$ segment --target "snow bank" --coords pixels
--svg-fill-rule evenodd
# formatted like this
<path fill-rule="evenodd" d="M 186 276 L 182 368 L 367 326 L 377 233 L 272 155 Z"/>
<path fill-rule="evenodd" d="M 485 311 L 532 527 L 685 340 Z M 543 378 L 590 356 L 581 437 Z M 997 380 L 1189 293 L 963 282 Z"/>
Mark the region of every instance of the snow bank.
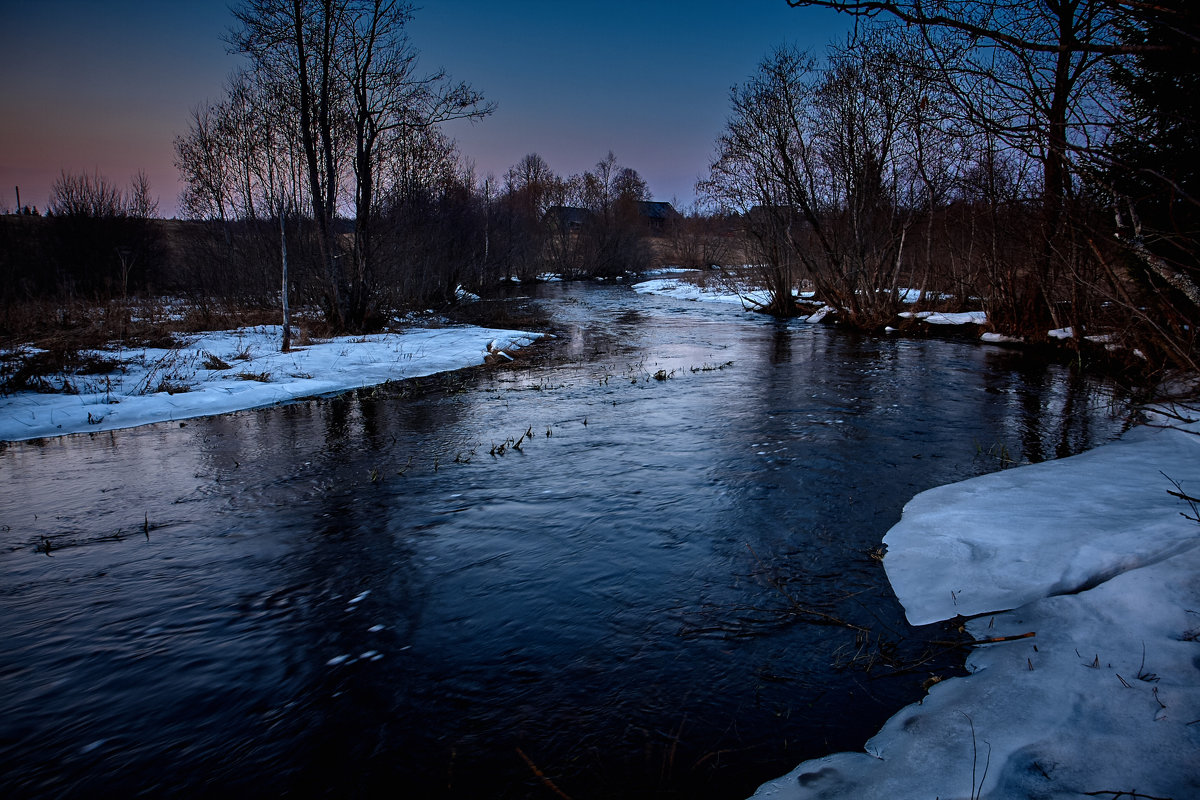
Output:
<path fill-rule="evenodd" d="M 20 393 L 0 398 L 0 441 L 24 440 L 72 433 L 103 431 L 274 405 L 304 397 L 334 394 L 353 389 L 481 364 L 488 355 L 528 345 L 543 334 L 463 326 L 333 339 L 279 353 L 280 325 L 188 336 L 179 348 L 97 352 L 122 362 L 121 369 L 109 375 L 60 376 L 50 381 L 57 386 L 67 379 L 79 392 L 75 394 Z"/>
<path fill-rule="evenodd" d="M 703 287 L 689 282 L 670 279 L 654 279 L 634 284 L 632 288 L 639 293 L 670 297 L 682 300 L 741 305 L 745 308 L 755 308 L 770 302 L 765 292 L 753 291 L 740 293 L 723 288 Z"/>
<path fill-rule="evenodd" d="M 754 289 L 734 290 L 726 287 L 702 286 L 689 282 L 670 279 L 654 279 L 634 284 L 632 288 L 639 293 L 670 297 L 681 300 L 739 305 L 746 309 L 752 310 L 764 307 L 770 303 L 769 292 Z M 810 292 L 804 293 L 794 292 L 794 296 L 808 298 L 814 295 Z"/>
<path fill-rule="evenodd" d="M 1164 472 L 1195 497 L 1200 487 L 1200 424 L 1175 429 L 1138 428 L 1117 442 L 1072 458 L 1014 469 L 923 492 L 906 506 L 902 520 L 886 535 L 885 569 L 910 620 L 916 624 L 1004 609 L 1016 610 L 975 618 L 966 628 L 978 640 L 1034 633 L 1034 637 L 979 645 L 966 662 L 971 675 L 934 684 L 926 700 L 901 711 L 866 745 L 866 753 L 841 753 L 810 762 L 760 788 L 755 798 L 1074 798 L 1082 796 L 1200 797 L 1200 524 L 1183 516 L 1194 511 L 1166 492 L 1175 488 Z"/>
<path fill-rule="evenodd" d="M 926 491 L 907 503 L 901 520 L 883 537 L 889 551 L 883 565 L 912 625 L 920 625 L 960 615 L 968 616 L 1015 608 L 1042 597 L 1072 592 L 1102 583 L 1117 574 L 1161 560 L 1197 544 L 1200 527 L 1180 517 L 1182 504 L 1166 493 L 1174 488 L 1164 474 L 1200 490 L 1200 437 L 1186 430 L 1142 428 L 1130 432 L 1121 440 L 1074 457 L 1009 470 Z"/>
<path fill-rule="evenodd" d="M 900 312 L 899 317 L 911 318 L 923 321 L 929 324 L 944 325 L 963 325 L 970 324 L 981 325 L 986 324 L 987 320 L 986 312 L 981 311 L 961 312 L 954 313 L 946 312 L 923 311 L 921 312 Z"/>
<path fill-rule="evenodd" d="M 1017 337 L 989 331 L 981 334 L 980 340 L 986 343 L 1003 344 L 1019 344 L 1024 342 L 1023 337 Z"/>

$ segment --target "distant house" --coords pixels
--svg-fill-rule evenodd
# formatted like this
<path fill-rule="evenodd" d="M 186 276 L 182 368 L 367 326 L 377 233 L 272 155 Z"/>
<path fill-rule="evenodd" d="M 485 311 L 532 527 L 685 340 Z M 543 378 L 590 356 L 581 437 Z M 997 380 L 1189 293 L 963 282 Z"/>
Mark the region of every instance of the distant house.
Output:
<path fill-rule="evenodd" d="M 562 232 L 576 232 L 590 224 L 595 217 L 592 211 L 584 208 L 565 206 L 552 206 L 546 212 L 542 221 L 551 229 Z M 638 201 L 637 206 L 638 215 L 652 234 L 660 235 L 666 232 L 669 223 L 682 217 L 669 202 Z"/>
<path fill-rule="evenodd" d="M 653 234 L 658 235 L 665 233 L 670 223 L 675 220 L 681 219 L 682 215 L 674 209 L 670 202 L 640 201 L 638 205 L 639 213 Z"/>
<path fill-rule="evenodd" d="M 583 228 L 593 217 L 592 212 L 587 209 L 567 206 L 551 206 L 546 212 L 543 218 L 543 223 L 548 227 L 559 232 L 576 232 Z"/>

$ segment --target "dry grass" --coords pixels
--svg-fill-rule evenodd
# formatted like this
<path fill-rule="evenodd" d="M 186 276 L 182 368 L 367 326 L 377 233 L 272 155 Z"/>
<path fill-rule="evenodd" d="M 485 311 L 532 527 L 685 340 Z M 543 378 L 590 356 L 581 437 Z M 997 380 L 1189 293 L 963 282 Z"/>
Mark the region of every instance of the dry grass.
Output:
<path fill-rule="evenodd" d="M 134 298 L 127 302 L 112 300 L 106 302 L 33 300 L 7 304 L 0 312 L 0 345 L 10 347 L 18 343 L 46 349 L 59 345 L 66 349 L 95 349 L 119 343 L 127 347 L 170 347 L 175 335 L 262 325 L 278 325 L 281 321 L 279 309 L 265 307 L 193 302 L 184 299 Z M 323 324 L 304 318 L 302 335 L 318 336 L 326 333 Z"/>
<path fill-rule="evenodd" d="M 105 375 L 119 368 L 119 361 L 95 351 L 116 348 L 140 348 L 168 349 L 177 348 L 179 335 L 280 323 L 279 310 L 270 308 L 196 303 L 158 298 L 136 298 L 128 301 L 112 300 L 106 302 L 35 300 L 9 303 L 0 310 L 0 395 L 23 391 L 58 393 L 75 391 L 72 382 L 55 376 Z M 305 320 L 296 337 L 297 344 L 309 343 L 317 336 L 328 333 L 323 323 Z M 146 391 L 185 391 L 186 385 L 168 378 L 157 384 L 145 387 Z M 203 368 L 214 370 L 231 368 L 223 359 L 210 355 Z"/>
<path fill-rule="evenodd" d="M 212 371 L 226 370 L 231 368 L 231 365 L 219 357 L 211 353 L 206 353 L 206 357 L 202 364 L 202 368 Z"/>

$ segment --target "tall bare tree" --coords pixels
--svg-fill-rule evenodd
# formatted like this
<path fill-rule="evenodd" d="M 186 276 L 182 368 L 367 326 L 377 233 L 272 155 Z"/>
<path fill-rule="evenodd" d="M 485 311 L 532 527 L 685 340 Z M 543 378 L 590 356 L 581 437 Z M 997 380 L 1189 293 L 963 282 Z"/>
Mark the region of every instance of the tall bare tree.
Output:
<path fill-rule="evenodd" d="M 890 69 L 895 60 L 889 41 L 876 36 L 833 51 L 824 70 L 810 54 L 791 48 L 778 48 L 761 63 L 757 73 L 731 93 L 732 115 L 717 142 L 717 154 L 699 190 L 713 201 L 741 212 L 765 269 L 760 276 L 771 296 L 768 310 L 781 315 L 796 313 L 792 293 L 802 275 L 812 278 L 822 298 L 844 310 L 851 322 L 870 327 L 887 323 L 895 310 L 897 282 L 907 233 L 913 219 L 917 152 L 907 146 L 914 120 L 903 111 L 919 103 L 919 86 Z"/>
<path fill-rule="evenodd" d="M 360 328 L 369 314 L 374 269 L 373 220 L 377 213 L 377 180 L 388 159 L 403 152 L 413 133 L 428 130 L 450 120 L 466 118 L 477 119 L 492 113 L 494 106 L 485 102 L 482 95 L 463 82 L 451 82 L 443 69 L 424 74 L 418 71 L 417 54 L 405 29 L 412 16 L 412 5 L 394 0 L 371 0 L 367 2 L 345 2 L 340 10 L 341 26 L 337 33 L 337 56 L 334 67 L 340 81 L 350 88 L 349 114 L 353 133 L 355 244 L 347 312 L 350 325 Z"/>
<path fill-rule="evenodd" d="M 822 7 L 864 18 L 884 17 L 914 28 L 922 37 L 957 100 L 957 113 L 1007 145 L 1019 150 L 1038 163 L 1041 172 L 1040 211 L 1041 252 L 1012 281 L 1015 298 L 994 321 L 1004 327 L 1040 330 L 1069 323 L 1052 296 L 1060 285 L 1082 269 L 1083 249 L 1068 215 L 1080 187 L 1074 158 L 1096 146 L 1102 133 L 1100 106 L 1109 103 L 1107 73 L 1112 57 L 1133 52 L 1118 34 L 1129 7 L 1142 4 L 1131 0 L 847 0 L 787 0 L 791 7 Z M 1074 317 L 1078 310 L 1076 302 L 1068 313 Z"/>
<path fill-rule="evenodd" d="M 396 0 L 246 0 L 233 10 L 241 26 L 228 37 L 234 50 L 250 55 L 255 70 L 290 88 L 286 95 L 295 106 L 300 140 L 305 156 L 309 201 L 326 275 L 325 312 L 333 324 L 360 330 L 371 316 L 375 274 L 374 218 L 379 212 L 379 179 L 389 160 L 402 157 L 414 130 L 429 129 L 451 119 L 482 117 L 493 109 L 467 84 L 451 82 L 442 70 L 422 74 L 405 26 L 412 19 L 412 5 Z M 335 219 L 343 202 L 351 209 L 356 230 L 348 253 L 335 235 Z"/>

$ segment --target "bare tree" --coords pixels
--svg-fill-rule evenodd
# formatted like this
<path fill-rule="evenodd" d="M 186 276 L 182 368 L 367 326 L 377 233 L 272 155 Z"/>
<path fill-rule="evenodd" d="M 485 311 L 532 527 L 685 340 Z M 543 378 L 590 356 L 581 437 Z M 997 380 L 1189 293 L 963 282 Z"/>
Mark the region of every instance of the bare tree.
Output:
<path fill-rule="evenodd" d="M 131 283 L 143 286 L 149 274 L 150 261 L 158 256 L 158 233 L 152 221 L 157 212 L 157 200 L 152 196 L 147 175 L 140 171 L 133 177 L 129 188 L 124 190 L 100 173 L 71 173 L 64 170 L 52 185 L 48 211 L 55 233 L 55 259 L 61 275 L 60 281 L 68 291 L 83 290 L 128 299 Z"/>
<path fill-rule="evenodd" d="M 1055 295 L 1066 281 L 1086 271 L 1086 253 L 1069 216 L 1080 187 L 1076 156 L 1094 149 L 1103 133 L 1101 108 L 1109 102 L 1107 73 L 1112 57 L 1135 52 L 1119 35 L 1129 7 L 1142 4 L 1120 0 L 937 0 L 788 0 L 789 5 L 829 8 L 863 18 L 883 16 L 913 27 L 921 36 L 957 101 L 955 112 L 1004 144 L 1025 154 L 1037 164 L 1041 173 L 1039 226 L 1040 250 L 1008 282 L 1014 298 L 997 309 L 996 324 L 1032 333 L 1082 320 L 1065 318 Z M 1081 297 L 1070 294 L 1082 284 L 1064 288 L 1073 301 L 1067 313 L 1073 318 L 1081 314 Z"/>
<path fill-rule="evenodd" d="M 577 273 L 608 277 L 613 277 L 629 271 L 640 271 L 649 263 L 650 255 L 646 240 L 647 230 L 642 223 L 640 205 L 649 199 L 649 186 L 634 169 L 620 165 L 611 151 L 596 164 L 594 171 L 588 171 L 569 179 L 567 192 L 572 202 L 586 211 L 587 220 L 573 236 L 577 259 L 574 266 Z"/>
<path fill-rule="evenodd" d="M 346 88 L 336 83 L 335 64 L 338 33 L 343 21 L 344 3 L 331 0 L 247 0 L 232 10 L 241 27 L 230 35 L 229 42 L 234 51 L 250 55 L 255 69 L 275 82 L 291 87 L 288 97 L 297 111 L 300 139 L 305 157 L 308 198 L 324 272 L 324 306 L 327 319 L 337 328 L 345 325 L 337 247 L 333 232 L 343 165 L 339 163 L 336 130 L 338 104 Z"/>
<path fill-rule="evenodd" d="M 361 329 L 373 312 L 372 297 L 375 290 L 375 217 L 379 212 L 380 178 L 392 158 L 405 158 L 404 148 L 414 140 L 414 131 L 428 130 L 450 119 L 483 117 L 493 109 L 467 84 L 451 82 L 442 70 L 421 74 L 406 28 L 412 16 L 412 5 L 394 0 L 246 0 L 234 10 L 241 27 L 229 37 L 234 50 L 251 55 L 255 70 L 270 76 L 272 81 L 290 88 L 286 95 L 297 110 L 299 138 L 305 155 L 309 200 L 326 275 L 326 315 L 334 325 Z M 356 230 L 348 253 L 343 254 L 334 235 L 335 217 L 343 200 L 351 206 Z"/>
<path fill-rule="evenodd" d="M 286 216 L 304 206 L 304 158 L 295 121 L 294 107 L 287 100 L 288 87 L 264 73 L 238 71 L 231 76 L 224 100 L 194 110 L 188 132 L 176 138 L 176 162 L 185 184 L 180 205 L 190 217 L 211 220 L 219 226 L 220 238 L 209 242 L 210 262 L 204 269 L 217 277 L 208 284 L 222 295 L 251 295 L 267 302 L 277 284 L 263 267 L 273 261 L 273 250 L 286 262 Z M 291 275 L 282 288 L 282 303 L 286 304 Z"/>
<path fill-rule="evenodd" d="M 444 69 L 425 74 L 418 72 L 417 54 L 408 37 L 406 27 L 412 16 L 412 5 L 394 0 L 374 0 L 370 2 L 345 2 L 340 15 L 344 23 L 337 35 L 338 47 L 335 69 L 341 81 L 350 88 L 350 112 L 354 142 L 353 168 L 354 176 L 355 242 L 347 319 L 353 327 L 361 327 L 370 310 L 370 297 L 374 283 L 373 219 L 376 214 L 376 182 L 386 160 L 394 153 L 403 153 L 413 131 L 427 130 L 452 119 L 479 118 L 490 114 L 495 106 L 485 103 L 481 95 L 465 83 L 449 81 Z"/>
<path fill-rule="evenodd" d="M 158 216 L 158 199 L 152 195 L 149 178 L 144 170 L 140 170 L 131 178 L 130 187 L 127 199 L 127 211 L 130 216 L 141 219 L 151 219 Z"/>
<path fill-rule="evenodd" d="M 192 109 L 188 132 L 175 138 L 175 165 L 180 174 L 184 186 L 180 198 L 181 209 L 185 215 L 194 219 L 201 219 L 226 221 L 234 216 L 227 192 L 228 182 L 227 172 L 233 164 L 227 156 L 219 119 L 223 112 L 221 105 L 207 103 Z"/>
<path fill-rule="evenodd" d="M 125 200 L 120 187 L 98 172 L 89 173 L 69 173 L 64 169 L 51 186 L 48 213 L 60 217 L 71 217 L 110 218 L 124 216 L 126 211 Z"/>
<path fill-rule="evenodd" d="M 549 241 L 554 231 L 548 230 L 545 219 L 552 206 L 564 204 L 565 183 L 538 153 L 529 153 L 508 170 L 504 176 L 503 215 L 504 248 L 498 255 L 504 278 L 518 277 L 524 279 L 538 275 L 548 259 L 554 260 L 546 251 L 561 243 Z"/>
<path fill-rule="evenodd" d="M 764 262 L 760 277 L 770 294 L 769 311 L 785 316 L 796 312 L 792 292 L 804 274 L 812 279 L 822 299 L 842 309 L 853 323 L 870 327 L 885 324 L 893 315 L 906 235 L 914 217 L 911 202 L 915 152 L 903 146 L 912 122 L 901 111 L 919 102 L 918 87 L 889 69 L 895 60 L 887 41 L 877 36 L 831 52 L 828 68 L 821 70 L 812 56 L 792 48 L 779 48 L 766 58 L 749 81 L 731 92 L 732 115 L 717 143 L 717 156 L 699 190 L 714 202 L 742 212 L 756 255 Z"/>

